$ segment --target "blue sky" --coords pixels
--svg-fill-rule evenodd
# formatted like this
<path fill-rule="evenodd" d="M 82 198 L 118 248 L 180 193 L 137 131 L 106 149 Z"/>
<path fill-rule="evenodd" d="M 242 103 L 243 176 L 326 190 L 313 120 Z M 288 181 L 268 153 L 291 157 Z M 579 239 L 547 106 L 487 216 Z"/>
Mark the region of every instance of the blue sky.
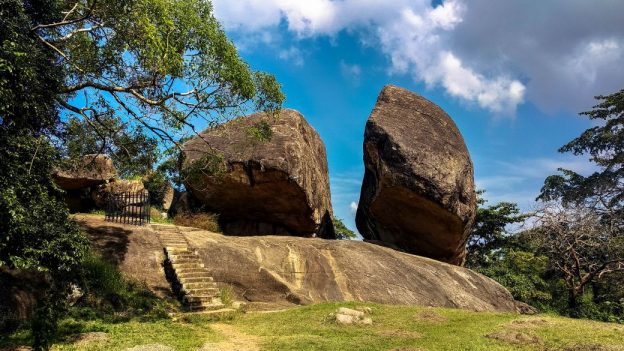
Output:
<path fill-rule="evenodd" d="M 454 119 L 463 135 L 474 163 L 476 185 L 485 191 L 489 202 L 516 201 L 525 210 L 530 209 L 545 177 L 561 166 L 587 174 L 592 167 L 585 159 L 557 153 L 558 148 L 592 125 L 576 113 L 591 108 L 594 95 L 613 92 L 624 87 L 624 1 L 601 1 L 602 6 L 589 6 L 590 1 L 554 0 L 540 6 L 524 1 L 449 0 L 445 1 L 411 0 L 382 1 L 368 0 L 291 0 L 215 0 L 215 13 L 247 62 L 255 69 L 275 73 L 287 97 L 285 106 L 300 111 L 320 134 L 327 148 L 334 213 L 355 230 L 353 206 L 357 203 L 363 174 L 362 147 L 364 126 L 381 88 L 387 84 L 394 84 L 419 93 L 440 106 Z"/>

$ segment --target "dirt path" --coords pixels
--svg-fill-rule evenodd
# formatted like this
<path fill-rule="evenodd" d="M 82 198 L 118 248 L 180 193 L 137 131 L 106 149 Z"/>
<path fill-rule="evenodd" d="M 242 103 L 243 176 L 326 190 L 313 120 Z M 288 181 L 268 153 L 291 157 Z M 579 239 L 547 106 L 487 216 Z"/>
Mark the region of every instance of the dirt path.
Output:
<path fill-rule="evenodd" d="M 239 330 L 232 326 L 227 324 L 216 323 L 210 325 L 212 329 L 224 335 L 227 340 L 221 342 L 205 344 L 200 350 L 201 351 L 260 351 L 259 344 L 260 339 L 255 336 L 251 336 L 240 332 Z"/>

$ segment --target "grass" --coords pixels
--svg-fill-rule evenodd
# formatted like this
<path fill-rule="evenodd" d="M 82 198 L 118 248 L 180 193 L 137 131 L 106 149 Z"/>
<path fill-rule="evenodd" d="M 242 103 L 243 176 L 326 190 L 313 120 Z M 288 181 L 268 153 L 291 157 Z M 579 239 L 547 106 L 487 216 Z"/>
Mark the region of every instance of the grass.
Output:
<path fill-rule="evenodd" d="M 624 350 L 624 325 L 570 319 L 549 315 L 526 316 L 504 313 L 481 313 L 450 309 L 382 305 L 358 303 L 326 303 L 271 313 L 231 314 L 220 316 L 198 315 L 186 315 L 176 318 L 144 322 L 136 320 L 116 323 L 100 321 L 81 321 L 69 318 L 64 321 L 62 327 L 66 338 L 54 346 L 52 350 L 120 350 L 138 345 L 155 344 L 167 345 L 177 350 L 196 350 L 206 343 L 216 343 L 233 337 L 214 330 L 217 323 L 228 326 L 253 340 L 261 350 L 453 350 Z M 336 324 L 331 315 L 340 306 L 355 308 L 367 306 L 372 309 L 373 326 L 344 326 Z M 104 332 L 108 334 L 106 340 L 75 343 L 70 336 L 79 332 Z M 0 339 L 0 347 L 12 344 L 25 344 L 29 340 L 28 332 L 22 330 Z M 515 340 L 518 334 L 527 337 Z"/>

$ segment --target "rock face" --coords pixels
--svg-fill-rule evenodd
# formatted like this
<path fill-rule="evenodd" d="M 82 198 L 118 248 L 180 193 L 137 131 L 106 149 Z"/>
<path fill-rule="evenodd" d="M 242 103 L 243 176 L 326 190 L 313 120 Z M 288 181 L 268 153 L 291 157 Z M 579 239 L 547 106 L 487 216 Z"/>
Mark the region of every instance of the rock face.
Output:
<path fill-rule="evenodd" d="M 116 181 L 103 184 L 92 190 L 91 195 L 96 207 L 101 208 L 106 208 L 106 203 L 108 196 L 118 194 L 125 193 L 129 192 L 134 193 L 145 190 L 144 183 L 140 180 L 116 180 Z"/>
<path fill-rule="evenodd" d="M 364 238 L 419 255 L 450 263 L 461 265 L 465 259 L 465 245 L 476 213 L 476 200 L 472 162 L 460 132 L 450 117 L 435 104 L 412 92 L 393 86 L 386 86 L 381 92 L 366 125 L 364 147 L 365 172 L 356 219 L 357 228 Z"/>
<path fill-rule="evenodd" d="M 363 301 L 380 303 L 451 307 L 482 311 L 516 311 L 516 306 L 510 293 L 495 281 L 467 269 L 360 241 L 340 240 L 334 241 L 310 238 L 268 236 L 232 237 L 192 228 L 170 226 L 172 230 L 182 234 L 191 248 L 195 249 L 215 282 L 233 287 L 235 299 L 249 302 L 254 306 L 304 304 L 328 301 Z M 89 235 L 93 248 L 108 261 L 116 263 L 122 272 L 132 278 L 144 282 L 159 296 L 166 295 L 169 290 L 162 264 L 164 257 L 157 233 L 148 226 L 140 227 L 106 222 L 99 216 L 82 215 L 75 217 Z"/>
<path fill-rule="evenodd" d="M 297 111 L 285 109 L 277 116 L 260 113 L 238 118 L 218 127 L 209 129 L 201 133 L 201 137 L 197 137 L 184 144 L 184 169 L 188 174 L 186 186 L 190 194 L 201 202 L 207 210 L 219 214 L 220 225 L 224 233 L 235 235 L 281 235 L 334 237 L 327 162 L 324 144 L 317 133 Z M 272 134 L 269 140 L 262 140 L 266 134 Z"/>
<path fill-rule="evenodd" d="M 72 170 L 57 170 L 53 175 L 55 183 L 63 190 L 77 190 L 96 186 L 107 182 L 116 177 L 116 170 L 110 157 L 106 155 L 98 154 L 100 155 L 85 155 Z"/>
<path fill-rule="evenodd" d="M 364 301 L 389 304 L 402 304 L 451 307 L 482 311 L 515 311 L 516 307 L 512 296 L 506 289 L 491 279 L 467 269 L 365 242 L 345 240 L 331 241 L 314 238 L 264 236 L 260 237 L 231 237 L 204 231 L 194 231 L 180 228 L 190 246 L 196 248 L 211 276 L 218 282 L 229 284 L 242 299 L 252 302 L 267 303 L 287 300 L 296 304 L 306 304 L 327 301 Z"/>

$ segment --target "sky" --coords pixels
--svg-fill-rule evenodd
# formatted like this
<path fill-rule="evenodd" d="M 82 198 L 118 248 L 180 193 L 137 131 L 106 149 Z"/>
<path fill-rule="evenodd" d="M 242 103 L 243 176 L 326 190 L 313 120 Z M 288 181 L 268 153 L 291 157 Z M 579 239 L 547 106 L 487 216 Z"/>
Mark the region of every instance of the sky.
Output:
<path fill-rule="evenodd" d="M 596 95 L 612 93 L 624 88 L 624 0 L 552 0 L 546 1 L 492 0 L 213 0 L 214 12 L 241 55 L 253 69 L 272 73 L 277 77 L 287 97 L 284 107 L 299 110 L 320 135 L 326 145 L 334 214 L 352 229 L 364 171 L 362 146 L 365 123 L 383 85 L 392 84 L 414 91 L 440 106 L 452 117 L 463 135 L 474 165 L 476 186 L 486 191 L 485 197 L 491 205 L 501 201 L 515 202 L 524 210 L 530 210 L 546 176 L 556 173 L 558 168 L 572 169 L 585 175 L 593 171 L 587 158 L 558 153 L 558 148 L 592 126 L 592 122 L 577 113 L 591 109 Z"/>

